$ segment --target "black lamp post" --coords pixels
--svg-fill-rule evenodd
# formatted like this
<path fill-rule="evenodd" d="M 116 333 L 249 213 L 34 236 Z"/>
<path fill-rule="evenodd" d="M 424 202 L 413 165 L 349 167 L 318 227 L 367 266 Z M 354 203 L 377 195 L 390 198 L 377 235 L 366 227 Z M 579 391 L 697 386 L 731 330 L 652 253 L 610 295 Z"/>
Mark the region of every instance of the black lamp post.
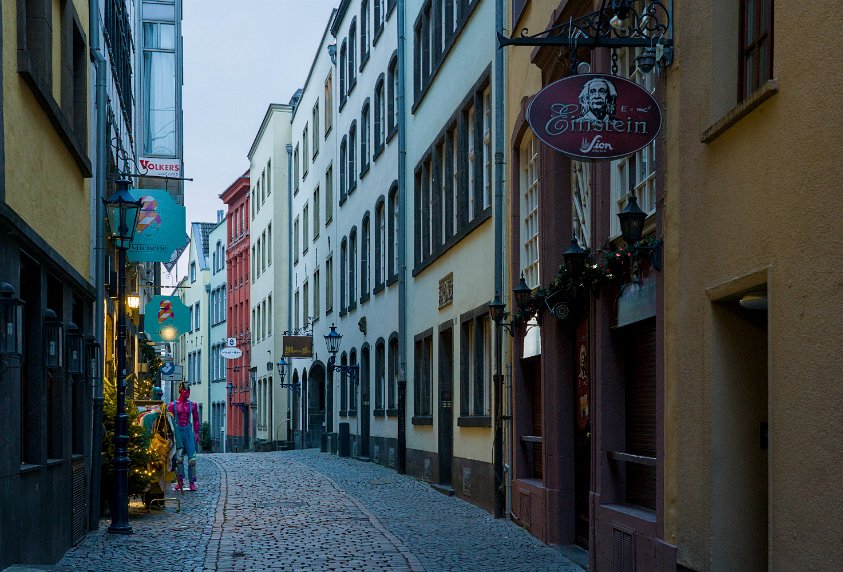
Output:
<path fill-rule="evenodd" d="M 14 289 L 9 283 L 3 282 L 0 286 L 0 357 L 21 359 L 23 352 L 23 301 L 17 297 Z"/>
<path fill-rule="evenodd" d="M 532 295 L 532 291 L 526 282 L 522 271 L 518 285 L 514 288 L 513 293 L 515 301 L 519 309 L 525 309 L 529 303 Z"/>
<path fill-rule="evenodd" d="M 126 269 L 127 262 L 126 253 L 132 242 L 137 224 L 138 215 L 142 204 L 129 193 L 130 179 L 122 174 L 117 183 L 116 193 L 104 200 L 111 238 L 118 252 L 117 333 L 116 355 L 117 365 L 117 397 L 114 441 L 115 445 L 114 472 L 115 477 L 114 494 L 111 507 L 112 522 L 107 531 L 117 534 L 132 534 L 132 529 L 128 521 L 128 481 L 129 461 L 127 449 L 129 439 L 128 432 L 128 416 L 126 412 Z"/>
<path fill-rule="evenodd" d="M 336 365 L 335 361 L 336 355 L 340 348 L 341 340 L 343 336 L 337 332 L 335 324 L 331 324 L 330 332 L 324 336 L 330 357 L 327 364 L 329 369 L 349 376 L 351 382 L 356 384 L 359 380 L 359 370 L 360 366 L 358 364 L 352 365 Z"/>
<path fill-rule="evenodd" d="M 638 206 L 637 199 L 633 191 L 625 209 L 621 212 L 617 214 L 620 223 L 622 235 L 624 239 L 636 257 L 646 255 L 650 260 L 653 267 L 657 270 L 661 270 L 661 240 L 655 240 L 645 241 L 647 244 L 641 244 L 643 229 L 647 214 Z"/>

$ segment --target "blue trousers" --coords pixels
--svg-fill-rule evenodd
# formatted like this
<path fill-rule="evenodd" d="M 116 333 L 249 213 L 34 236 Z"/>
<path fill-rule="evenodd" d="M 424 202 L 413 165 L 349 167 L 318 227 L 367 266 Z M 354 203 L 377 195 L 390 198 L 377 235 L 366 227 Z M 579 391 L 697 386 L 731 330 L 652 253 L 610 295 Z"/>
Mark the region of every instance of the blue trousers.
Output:
<path fill-rule="evenodd" d="M 184 457 L 187 456 L 188 462 L 188 473 L 190 482 L 196 482 L 196 468 L 195 470 L 197 452 L 196 451 L 195 435 L 192 424 L 190 422 L 185 426 L 181 426 L 175 423 L 175 436 L 176 454 L 177 474 L 180 479 L 184 480 Z"/>

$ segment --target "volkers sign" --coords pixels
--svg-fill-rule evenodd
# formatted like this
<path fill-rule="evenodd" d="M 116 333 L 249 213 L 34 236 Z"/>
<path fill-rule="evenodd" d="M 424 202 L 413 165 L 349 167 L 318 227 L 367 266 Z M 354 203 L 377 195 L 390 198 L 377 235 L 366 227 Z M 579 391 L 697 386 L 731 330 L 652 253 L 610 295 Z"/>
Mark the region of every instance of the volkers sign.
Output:
<path fill-rule="evenodd" d="M 139 161 L 141 172 L 148 175 L 177 177 L 181 177 L 180 160 L 178 159 L 146 158 L 140 158 Z"/>
<path fill-rule="evenodd" d="M 648 91 L 632 81 L 611 75 L 593 74 L 584 74 L 566 77 L 545 87 L 532 99 L 527 112 L 527 121 L 538 138 L 548 145 L 568 156 L 576 159 L 597 160 L 617 159 L 631 154 L 645 147 L 656 138 L 661 126 L 661 112 L 656 101 Z"/>

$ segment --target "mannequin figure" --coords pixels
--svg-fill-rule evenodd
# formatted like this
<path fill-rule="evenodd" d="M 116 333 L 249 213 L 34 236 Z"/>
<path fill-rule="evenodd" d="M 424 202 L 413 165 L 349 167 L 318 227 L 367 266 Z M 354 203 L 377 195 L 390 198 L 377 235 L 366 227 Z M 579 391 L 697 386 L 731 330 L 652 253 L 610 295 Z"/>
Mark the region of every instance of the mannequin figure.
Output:
<path fill-rule="evenodd" d="M 189 401 L 190 388 L 183 381 L 179 385 L 179 399 L 169 404 L 168 411 L 172 413 L 176 421 L 174 429 L 175 437 L 177 476 L 178 483 L 175 490 L 184 492 L 184 457 L 187 456 L 188 462 L 189 490 L 196 491 L 196 452 L 198 447 L 200 424 L 198 407 L 195 402 Z"/>

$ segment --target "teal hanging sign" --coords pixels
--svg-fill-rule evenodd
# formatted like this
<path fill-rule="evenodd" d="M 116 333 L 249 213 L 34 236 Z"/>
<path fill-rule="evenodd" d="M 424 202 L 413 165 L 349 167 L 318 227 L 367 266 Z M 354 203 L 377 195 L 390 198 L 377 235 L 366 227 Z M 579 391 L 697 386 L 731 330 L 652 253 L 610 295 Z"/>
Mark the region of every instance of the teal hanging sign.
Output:
<path fill-rule="evenodd" d="M 184 246 L 186 230 L 186 212 L 185 207 L 176 203 L 167 190 L 159 189 L 132 189 L 131 193 L 135 199 L 142 202 L 134 238 L 128 253 L 128 260 L 132 262 L 169 262 L 173 252 Z"/>
<path fill-rule="evenodd" d="M 144 329 L 150 340 L 154 342 L 173 342 L 181 335 L 189 331 L 191 323 L 190 308 L 181 301 L 178 296 L 154 296 L 145 307 Z"/>

